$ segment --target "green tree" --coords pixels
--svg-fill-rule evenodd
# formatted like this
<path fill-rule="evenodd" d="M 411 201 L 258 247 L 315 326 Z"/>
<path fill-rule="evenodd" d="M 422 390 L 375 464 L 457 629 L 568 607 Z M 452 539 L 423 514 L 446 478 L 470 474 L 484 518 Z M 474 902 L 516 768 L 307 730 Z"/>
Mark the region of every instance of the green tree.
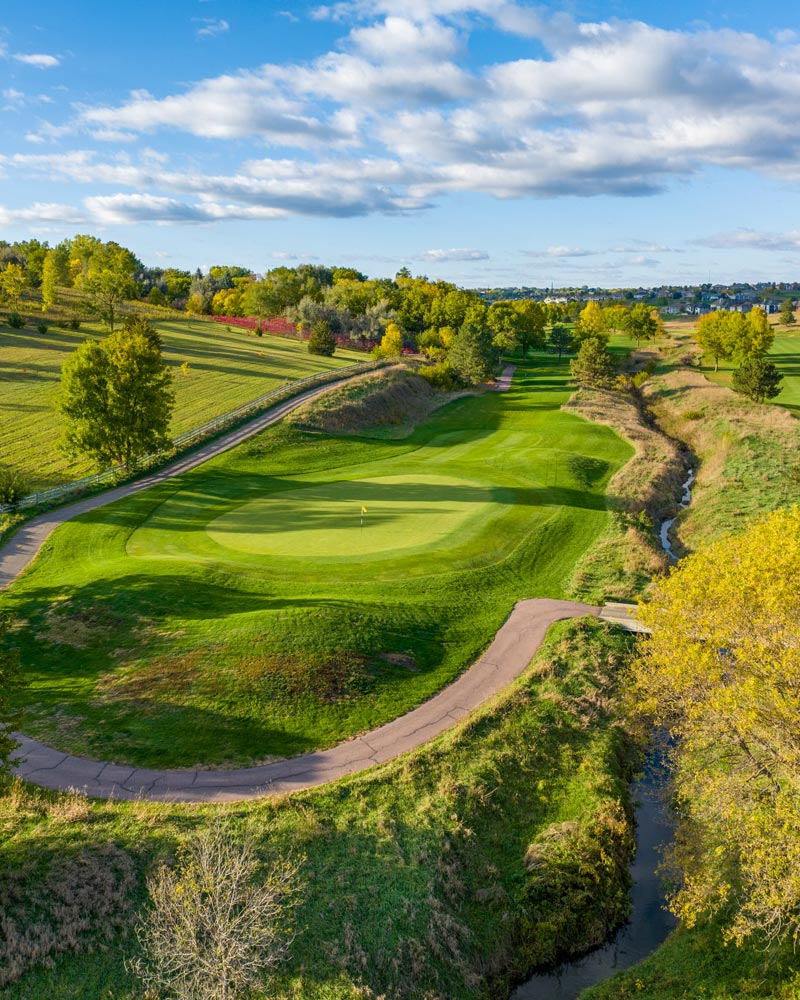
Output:
<path fill-rule="evenodd" d="M 139 333 L 129 334 L 123 330 L 111 334 L 99 342 L 87 340 L 68 357 L 62 368 L 61 390 L 56 404 L 66 419 L 65 448 L 72 453 L 87 453 L 103 468 L 119 464 L 130 470 L 145 455 L 159 451 L 169 446 L 168 430 L 174 399 L 171 374 L 158 349 Z"/>
<path fill-rule="evenodd" d="M 336 348 L 336 341 L 328 323 L 324 320 L 319 320 L 313 325 L 308 343 L 308 350 L 311 354 L 329 357 L 333 356 Z"/>
<path fill-rule="evenodd" d="M 545 329 L 548 318 L 548 312 L 544 305 L 534 300 L 522 300 L 514 303 L 514 308 L 519 317 L 518 336 L 519 344 L 523 357 L 527 357 L 528 349 L 543 349 L 546 345 Z"/>
<path fill-rule="evenodd" d="M 768 399 L 775 398 L 781 391 L 780 387 L 783 377 L 774 364 L 763 357 L 747 358 L 739 368 L 734 371 L 732 380 L 734 390 L 758 402 L 764 402 Z"/>
<path fill-rule="evenodd" d="M 65 248 L 59 247 L 47 251 L 42 267 L 41 291 L 42 295 L 42 312 L 46 311 L 58 301 L 58 288 L 69 286 L 69 261 L 68 254 Z"/>
<path fill-rule="evenodd" d="M 636 341 L 638 348 L 643 340 L 653 340 L 659 335 L 663 328 L 657 313 L 649 306 L 643 303 L 637 303 L 628 313 L 625 328 Z"/>
<path fill-rule="evenodd" d="M 699 918 L 717 914 L 725 921 L 727 938 L 740 941 L 749 936 L 797 942 L 800 935 L 800 747 L 797 736 L 800 704 L 800 508 L 777 511 L 751 524 L 745 531 L 699 547 L 668 576 L 658 578 L 637 617 L 652 633 L 639 644 L 631 673 L 630 701 L 634 711 L 667 732 L 671 779 L 680 821 L 672 859 L 680 873 L 670 907 L 691 927 Z"/>
<path fill-rule="evenodd" d="M 795 316 L 793 308 L 793 302 L 791 298 L 784 300 L 781 306 L 779 317 L 781 324 L 787 326 L 795 324 Z"/>
<path fill-rule="evenodd" d="M 0 616 L 0 779 L 6 778 L 10 771 L 10 757 L 20 744 L 11 735 L 20 720 L 20 713 L 12 707 L 13 694 L 25 686 L 21 670 L 19 650 L 10 646 L 8 638 L 12 623 L 11 617 L 6 614 Z"/>
<path fill-rule="evenodd" d="M 134 295 L 136 289 L 134 278 L 138 263 L 134 255 L 127 249 L 113 242 L 109 242 L 96 247 L 90 257 L 79 282 L 80 287 L 87 297 L 92 309 L 113 332 L 120 303 Z"/>
<path fill-rule="evenodd" d="M 0 274 L 0 291 L 5 299 L 15 308 L 19 305 L 20 298 L 28 285 L 28 278 L 23 267 L 17 263 L 10 263 Z"/>
<path fill-rule="evenodd" d="M 157 350 L 161 351 L 163 346 L 162 339 L 153 323 L 148 320 L 144 315 L 138 313 L 124 317 L 122 328 L 124 332 L 130 336 L 141 335 Z"/>
<path fill-rule="evenodd" d="M 597 388 L 608 387 L 613 380 L 615 373 L 614 365 L 610 354 L 603 340 L 596 338 L 589 338 L 582 341 L 576 358 L 570 361 L 570 371 L 572 376 L 580 385 Z"/>
<path fill-rule="evenodd" d="M 559 361 L 561 360 L 563 353 L 570 350 L 572 346 L 572 337 L 568 328 L 561 324 L 555 323 L 551 329 L 548 338 L 548 344 L 551 350 L 557 352 Z"/>
<path fill-rule="evenodd" d="M 734 356 L 737 361 L 762 357 L 768 353 L 774 340 L 774 333 L 766 314 L 761 307 L 755 306 L 746 317 L 746 334 L 741 343 L 734 348 Z"/>
<path fill-rule="evenodd" d="M 719 360 L 728 360 L 732 355 L 733 347 L 730 334 L 730 326 L 727 320 L 728 314 L 724 311 L 717 311 L 703 315 L 700 319 L 697 330 L 697 341 L 704 355 L 713 357 L 715 365 L 714 371 L 718 371 Z"/>
<path fill-rule="evenodd" d="M 486 381 L 492 377 L 499 359 L 497 349 L 494 344 L 491 332 L 488 328 L 465 322 L 454 339 L 448 355 L 448 363 L 461 379 L 470 384 Z"/>
<path fill-rule="evenodd" d="M 500 351 L 508 353 L 515 351 L 520 345 L 520 337 L 522 324 L 520 315 L 511 302 L 500 301 L 492 304 L 487 312 L 487 324 L 493 335 L 493 343 Z"/>

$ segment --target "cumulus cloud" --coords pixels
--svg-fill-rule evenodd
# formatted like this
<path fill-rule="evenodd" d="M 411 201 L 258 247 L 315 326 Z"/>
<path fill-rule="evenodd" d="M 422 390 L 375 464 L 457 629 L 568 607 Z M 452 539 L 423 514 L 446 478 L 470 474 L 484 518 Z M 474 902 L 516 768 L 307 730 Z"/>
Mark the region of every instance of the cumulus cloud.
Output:
<path fill-rule="evenodd" d="M 432 262 L 456 262 L 479 261 L 488 260 L 490 255 L 485 251 L 467 248 L 452 248 L 448 249 L 432 249 L 425 251 L 415 259 Z"/>
<path fill-rule="evenodd" d="M 343 26 L 338 44 L 330 51 L 296 64 L 273 63 L 202 79 L 160 95 L 137 89 L 118 105 L 78 107 L 71 122 L 44 123 L 28 136 L 33 141 L 58 143 L 68 132 L 82 133 L 101 143 L 121 143 L 150 132 L 184 132 L 210 140 L 248 139 L 272 154 L 217 175 L 100 160 L 39 164 L 42 175 L 109 184 L 152 199 L 149 210 L 169 221 L 197 221 L 227 208 L 338 216 L 417 210 L 453 193 L 484 193 L 500 199 L 650 195 L 709 166 L 753 170 L 791 181 L 800 180 L 800 44 L 791 32 L 767 38 L 731 30 L 669 30 L 632 20 L 588 22 L 509 0 L 354 0 L 320 7 L 315 14 Z M 473 29 L 488 24 L 517 36 L 522 58 L 482 65 L 464 58 Z M 611 250 L 644 258 L 671 249 L 654 244 L 630 243 Z M 556 259 L 596 253 L 565 245 L 528 253 Z M 210 35 L 227 22 L 211 17 L 197 21 Z M 124 210 L 139 215 L 147 206 L 126 202 Z M 121 201 L 102 211 L 124 211 Z"/>

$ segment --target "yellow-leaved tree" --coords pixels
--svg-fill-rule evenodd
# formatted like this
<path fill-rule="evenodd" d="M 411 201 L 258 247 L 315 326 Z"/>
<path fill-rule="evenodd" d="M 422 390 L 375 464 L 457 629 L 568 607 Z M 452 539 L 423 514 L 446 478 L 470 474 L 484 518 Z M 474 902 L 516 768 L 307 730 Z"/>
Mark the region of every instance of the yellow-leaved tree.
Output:
<path fill-rule="evenodd" d="M 670 576 L 659 581 L 638 615 L 653 633 L 641 641 L 632 670 L 630 695 L 639 712 L 669 732 L 672 781 L 680 819 L 672 859 L 678 878 L 671 907 L 688 925 L 714 913 L 724 918 L 727 937 L 738 942 L 754 934 L 771 941 L 800 940 L 800 581 L 800 507 L 773 513 L 752 523 L 745 531 L 707 545 L 682 561 Z"/>

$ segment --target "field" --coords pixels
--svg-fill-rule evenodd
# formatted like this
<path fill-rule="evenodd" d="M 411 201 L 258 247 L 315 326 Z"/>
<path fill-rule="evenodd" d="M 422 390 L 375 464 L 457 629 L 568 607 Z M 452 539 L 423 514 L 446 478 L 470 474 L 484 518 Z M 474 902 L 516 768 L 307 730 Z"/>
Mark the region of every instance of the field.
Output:
<path fill-rule="evenodd" d="M 172 436 L 182 433 L 288 382 L 323 370 L 365 360 L 365 355 L 341 350 L 331 359 L 309 355 L 305 343 L 268 335 L 262 337 L 214 323 L 174 318 L 156 323 L 163 342 L 164 359 L 173 370 L 176 401 L 171 430 Z M 71 352 L 88 337 L 101 338 L 107 331 L 96 323 L 83 323 L 79 331 L 64 330 L 52 325 L 43 335 L 29 325 L 19 331 L 0 324 L 0 465 L 23 471 L 31 490 L 42 489 L 78 478 L 95 470 L 86 459 L 71 459 L 57 448 L 63 424 L 52 403 L 59 386 L 61 365 Z M 190 367 L 185 375 L 180 369 L 185 361 Z"/>
<path fill-rule="evenodd" d="M 522 597 L 565 596 L 576 562 L 608 525 L 604 486 L 633 450 L 610 430 L 559 410 L 568 397 L 566 363 L 542 357 L 519 367 L 511 392 L 458 399 L 437 412 L 405 439 L 389 441 L 308 433 L 284 424 L 179 479 L 70 522 L 56 532 L 33 567 L 3 596 L 2 605 L 18 615 L 18 637 L 30 679 L 24 730 L 65 750 L 137 765 L 183 766 L 254 762 L 325 746 L 386 721 L 426 699 L 471 663 Z"/>

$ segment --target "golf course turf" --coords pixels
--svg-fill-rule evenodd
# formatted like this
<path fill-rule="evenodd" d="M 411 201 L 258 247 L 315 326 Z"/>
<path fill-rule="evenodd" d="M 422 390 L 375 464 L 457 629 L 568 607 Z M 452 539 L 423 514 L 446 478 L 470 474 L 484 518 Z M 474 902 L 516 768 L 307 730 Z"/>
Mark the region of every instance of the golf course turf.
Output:
<path fill-rule="evenodd" d="M 606 527 L 605 484 L 633 450 L 610 430 L 558 410 L 569 394 L 566 363 L 539 356 L 518 368 L 510 393 L 459 399 L 440 410 L 402 441 L 311 435 L 284 423 L 184 476 L 69 522 L 53 535 L 32 567 L 2 597 L 2 608 L 16 613 L 18 642 L 29 677 L 23 730 L 64 750 L 139 766 L 241 765 L 327 746 L 399 715 L 429 697 L 473 661 L 522 597 L 562 597 L 576 561 Z"/>

